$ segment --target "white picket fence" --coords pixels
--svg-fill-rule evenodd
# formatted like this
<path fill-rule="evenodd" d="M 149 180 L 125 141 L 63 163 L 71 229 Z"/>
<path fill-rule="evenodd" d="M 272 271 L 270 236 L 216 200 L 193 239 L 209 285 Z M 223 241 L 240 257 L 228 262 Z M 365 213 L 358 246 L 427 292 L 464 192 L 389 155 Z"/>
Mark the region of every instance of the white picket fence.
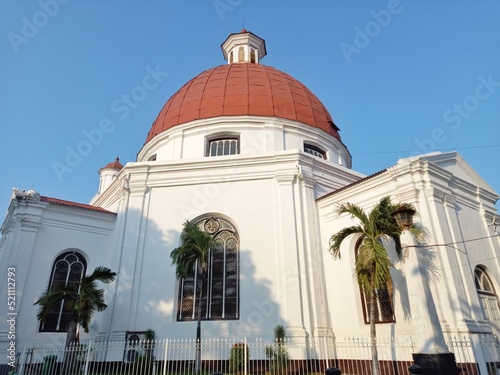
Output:
<path fill-rule="evenodd" d="M 148 375 L 152 374 L 173 375 L 185 375 L 198 374 L 196 358 L 200 358 L 199 374 L 206 375 L 216 373 L 246 375 L 313 375 L 324 374 L 327 368 L 338 367 L 343 374 L 360 375 L 370 374 L 371 360 L 370 340 L 366 337 L 348 337 L 346 338 L 322 338 L 314 340 L 288 340 L 282 343 L 278 343 L 256 340 L 205 339 L 197 345 L 196 340 L 169 339 L 137 342 L 121 341 L 83 341 L 69 348 L 65 348 L 63 343 L 17 343 L 16 348 L 14 368 L 5 360 L 9 352 L 9 343 L 0 343 L 0 349 L 7 354 L 0 357 L 0 375 L 16 374 L 21 375 L 77 375 Z M 448 346 L 455 355 L 458 366 L 462 368 L 462 374 L 473 375 L 499 375 L 500 371 L 497 367 L 500 363 L 500 344 L 494 335 L 469 335 L 460 337 L 448 337 Z M 396 375 L 409 374 L 408 368 L 412 363 L 413 342 L 411 337 L 396 338 L 378 338 L 379 359 L 382 375 Z M 200 357 L 196 357 L 199 348 Z"/>

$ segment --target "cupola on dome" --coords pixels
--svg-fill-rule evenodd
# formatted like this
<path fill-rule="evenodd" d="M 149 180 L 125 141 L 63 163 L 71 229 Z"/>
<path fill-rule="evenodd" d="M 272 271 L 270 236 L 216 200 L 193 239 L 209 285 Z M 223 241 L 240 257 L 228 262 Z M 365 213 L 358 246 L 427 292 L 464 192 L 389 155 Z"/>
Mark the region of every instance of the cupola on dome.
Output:
<path fill-rule="evenodd" d="M 305 85 L 282 71 L 258 63 L 266 54 L 265 41 L 252 33 L 242 29 L 240 33 L 230 35 L 222 45 L 224 56 L 228 61 L 228 65 L 222 65 L 205 71 L 189 81 L 174 94 L 165 104 L 147 135 L 146 143 L 160 133 L 178 125 L 196 120 L 212 118 L 220 116 L 240 116 L 244 115 L 269 116 L 297 121 L 322 130 L 340 140 L 338 129 L 324 105 Z"/>

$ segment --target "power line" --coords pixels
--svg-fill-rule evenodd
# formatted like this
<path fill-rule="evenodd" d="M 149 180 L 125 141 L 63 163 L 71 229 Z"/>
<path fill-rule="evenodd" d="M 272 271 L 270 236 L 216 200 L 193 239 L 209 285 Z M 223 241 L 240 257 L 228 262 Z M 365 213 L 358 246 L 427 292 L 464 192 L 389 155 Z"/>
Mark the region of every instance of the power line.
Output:
<path fill-rule="evenodd" d="M 452 242 L 441 244 L 432 244 L 416 245 L 404 246 L 407 247 L 412 247 L 421 248 L 437 246 L 448 246 L 453 247 L 453 245 L 459 244 L 476 241 L 492 238 L 500 236 L 498 235 L 500 234 L 496 234 L 494 235 L 488 236 L 472 239 L 454 242 Z"/>
<path fill-rule="evenodd" d="M 482 240 L 496 237 L 500 236 L 498 232 L 495 235 L 488 236 L 467 240 L 460 241 L 441 244 L 437 244 L 411 245 L 403 246 L 403 248 L 424 248 L 435 247 L 439 246 L 450 247 L 464 254 L 469 255 L 464 251 L 452 245 L 460 244 Z M 471 266 L 470 262 L 465 263 L 461 263 L 451 267 L 444 268 L 443 270 L 447 269 L 452 270 L 450 269 L 461 267 L 465 265 Z M 476 262 L 484 262 L 484 261 L 497 259 L 500 257 L 496 255 L 489 258 L 485 258 L 476 260 Z"/>
<path fill-rule="evenodd" d="M 359 152 L 351 152 L 352 155 L 363 155 L 384 154 L 408 154 L 416 151 L 414 150 L 400 150 L 398 151 L 381 151 Z M 459 147 L 446 149 L 434 150 L 437 151 L 453 151 L 457 150 L 474 149 L 478 149 L 491 148 L 500 147 L 500 143 L 496 145 L 491 145 L 475 146 Z"/>

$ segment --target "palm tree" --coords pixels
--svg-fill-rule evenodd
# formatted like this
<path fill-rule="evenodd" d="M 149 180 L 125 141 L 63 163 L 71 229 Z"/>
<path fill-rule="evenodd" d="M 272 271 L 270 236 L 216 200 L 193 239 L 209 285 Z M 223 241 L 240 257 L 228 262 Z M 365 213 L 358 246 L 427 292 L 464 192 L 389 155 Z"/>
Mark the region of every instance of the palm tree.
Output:
<path fill-rule="evenodd" d="M 106 267 L 99 266 L 89 275 L 83 276 L 79 283 L 73 283 L 62 286 L 50 287 L 38 298 L 34 304 L 39 306 L 37 318 L 42 324 L 45 321 L 47 314 L 54 310 L 62 307 L 64 312 L 70 314 L 70 321 L 67 334 L 66 345 L 70 345 L 74 343 L 78 342 L 77 329 L 79 324 L 83 328 L 85 332 L 89 333 L 89 325 L 95 312 L 105 310 L 107 306 L 104 300 L 104 290 L 97 288 L 97 281 L 107 284 L 113 282 L 117 274 Z"/>
<path fill-rule="evenodd" d="M 265 350 L 266 355 L 270 361 L 269 369 L 272 375 L 282 375 L 287 372 L 288 364 L 290 360 L 290 356 L 288 350 L 285 346 L 286 340 L 286 331 L 285 327 L 281 325 L 276 325 L 273 330 L 274 336 L 274 347 L 266 347 Z"/>
<path fill-rule="evenodd" d="M 203 286 L 205 282 L 208 266 L 208 259 L 209 253 L 213 246 L 214 241 L 211 236 L 200 229 L 197 224 L 192 221 L 186 220 L 183 226 L 184 228 L 180 237 L 180 246 L 174 249 L 171 253 L 172 265 L 176 265 L 176 275 L 178 279 L 193 277 L 198 273 L 197 282 L 199 286 L 195 287 L 195 293 L 198 292 L 197 315 L 197 330 L 196 334 L 197 350 L 195 366 L 196 373 L 200 371 L 201 357 L 201 303 L 203 291 Z"/>
<path fill-rule="evenodd" d="M 365 294 L 369 297 L 368 301 L 372 358 L 372 375 L 380 375 L 377 347 L 375 317 L 377 299 L 376 292 L 381 289 L 387 288 L 391 291 L 392 281 L 390 270 L 392 264 L 382 241 L 393 240 L 398 256 L 401 256 L 401 246 L 400 237 L 402 230 L 392 215 L 399 207 L 403 206 L 414 210 L 413 206 L 407 203 L 399 204 L 392 204 L 389 196 L 382 198 L 369 214 L 357 205 L 352 203 L 346 203 L 339 206 L 337 210 L 337 215 L 348 214 L 353 218 L 360 220 L 358 224 L 342 229 L 330 238 L 329 249 L 334 258 L 341 259 L 340 245 L 348 236 L 357 235 L 361 238 L 355 263 L 354 276 Z M 421 236 L 423 231 L 418 228 L 414 227 L 409 229 L 415 236 Z"/>

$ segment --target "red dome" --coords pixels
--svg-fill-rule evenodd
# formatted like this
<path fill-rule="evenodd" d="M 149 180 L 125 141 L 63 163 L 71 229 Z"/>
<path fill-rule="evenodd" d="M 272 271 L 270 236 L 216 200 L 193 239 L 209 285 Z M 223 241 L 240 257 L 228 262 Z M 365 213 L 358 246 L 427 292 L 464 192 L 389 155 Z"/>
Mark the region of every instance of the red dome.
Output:
<path fill-rule="evenodd" d="M 301 122 L 320 129 L 339 139 L 338 129 L 327 110 L 315 95 L 301 83 L 289 75 L 274 68 L 260 64 L 244 63 L 235 63 L 220 66 L 203 72 L 188 82 L 167 101 L 150 130 L 146 142 L 150 141 L 156 135 L 177 125 L 195 120 L 223 116 L 253 115 L 258 116 L 272 116 Z"/>

